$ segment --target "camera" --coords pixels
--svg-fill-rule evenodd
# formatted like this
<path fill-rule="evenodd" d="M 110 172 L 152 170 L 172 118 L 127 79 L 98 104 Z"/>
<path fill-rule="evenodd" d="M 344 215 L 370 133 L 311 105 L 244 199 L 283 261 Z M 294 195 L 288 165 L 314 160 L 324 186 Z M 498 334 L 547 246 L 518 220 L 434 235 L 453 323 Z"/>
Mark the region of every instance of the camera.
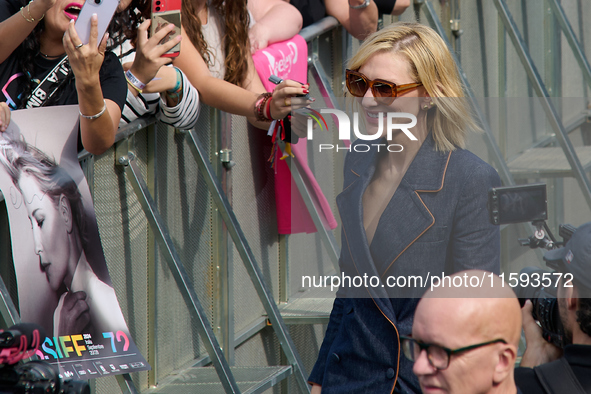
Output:
<path fill-rule="evenodd" d="M 15 365 L 6 365 L 0 369 L 0 393 L 21 394 L 90 394 L 90 387 L 86 381 L 70 380 L 65 381 L 60 378 L 57 370 L 50 364 L 44 361 L 38 360 L 35 360 Z"/>
<path fill-rule="evenodd" d="M 547 216 L 546 184 L 532 184 L 495 188 L 489 190 L 488 208 L 491 223 L 496 225 L 526 222 L 531 222 L 536 229 L 533 235 L 528 238 L 518 240 L 520 245 L 532 248 L 541 248 L 549 250 L 556 249 L 566 244 L 576 229 L 572 225 L 564 224 L 559 226 L 559 234 L 563 239 L 562 243 L 557 241 L 546 224 Z M 514 290 L 522 307 L 528 298 L 533 304 L 532 316 L 540 323 L 543 337 L 549 342 L 561 348 L 567 344 L 568 340 L 563 327 L 559 312 L 557 294 L 558 280 L 551 280 L 544 285 L 544 281 L 532 281 L 528 280 L 525 286 L 520 280 Z M 528 278 L 558 277 L 560 267 L 547 261 L 550 270 L 534 267 L 526 267 L 519 272 L 519 279 L 524 275 Z"/>
<path fill-rule="evenodd" d="M 514 288 L 516 294 L 522 307 L 528 299 L 532 302 L 533 309 L 532 314 L 535 320 L 539 322 L 544 339 L 558 347 L 563 347 L 567 344 L 567 338 L 560 317 L 558 306 L 558 300 L 556 297 L 556 286 L 551 286 L 547 288 L 542 286 L 533 286 L 530 281 L 528 286 L 518 286 Z M 533 274 L 538 274 L 541 278 L 544 273 L 552 273 L 552 271 L 534 267 L 526 267 L 520 271 L 520 275 L 525 274 L 531 278 Z"/>

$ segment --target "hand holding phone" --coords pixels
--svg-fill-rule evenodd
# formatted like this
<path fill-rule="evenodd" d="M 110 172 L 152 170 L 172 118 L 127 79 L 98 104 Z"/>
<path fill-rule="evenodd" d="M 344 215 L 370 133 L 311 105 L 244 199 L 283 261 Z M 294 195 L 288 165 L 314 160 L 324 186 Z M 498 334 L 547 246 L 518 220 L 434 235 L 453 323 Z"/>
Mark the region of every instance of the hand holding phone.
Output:
<path fill-rule="evenodd" d="M 152 20 L 146 20 L 140 25 L 138 29 L 136 53 L 133 63 L 130 67 L 131 73 L 143 83 L 148 84 L 156 75 L 161 67 L 172 62 L 172 59 L 168 57 L 163 57 L 163 55 L 177 45 L 181 38 L 181 35 L 163 44 L 158 44 L 165 36 L 171 32 L 174 26 L 169 24 L 159 31 L 149 39 L 147 32 Z"/>
<path fill-rule="evenodd" d="M 152 37 L 164 28 L 170 24 L 174 25 L 174 28 L 160 41 L 160 45 L 166 44 L 181 34 L 181 0 L 153 0 L 152 8 L 150 38 Z M 180 53 L 180 42 L 177 41 L 177 43 L 174 47 L 163 54 L 162 57 L 177 57 Z"/>

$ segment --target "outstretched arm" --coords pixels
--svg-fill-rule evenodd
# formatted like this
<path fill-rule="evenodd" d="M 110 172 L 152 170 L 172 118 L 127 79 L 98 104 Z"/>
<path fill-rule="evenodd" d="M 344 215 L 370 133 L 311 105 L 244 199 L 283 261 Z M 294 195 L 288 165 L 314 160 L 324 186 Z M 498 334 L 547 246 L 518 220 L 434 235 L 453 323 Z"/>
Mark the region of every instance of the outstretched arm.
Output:
<path fill-rule="evenodd" d="M 401 15 L 406 9 L 406 8 L 410 6 L 410 0 L 396 0 L 393 9 L 391 13 L 393 15 Z"/>
<path fill-rule="evenodd" d="M 354 9 L 349 6 L 358 6 L 363 4 L 365 0 L 325 0 L 327 14 L 335 17 L 353 37 L 362 40 L 377 30 L 378 12 L 376 4 L 371 0 L 367 7 L 359 9 Z"/>
<path fill-rule="evenodd" d="M 174 65 L 180 68 L 199 92 L 201 101 L 210 106 L 233 114 L 245 116 L 254 122 L 254 107 L 260 94 L 265 91 L 255 69 L 251 58 L 249 58 L 249 68 L 244 88 L 214 77 L 210 73 L 207 65 L 182 28 L 183 41 L 181 53 L 174 61 Z M 303 94 L 304 87 L 292 81 L 285 81 L 284 85 L 279 85 L 274 94 L 274 98 L 271 102 L 271 116 L 275 119 L 281 119 L 291 112 L 291 107 L 283 106 L 284 98 L 296 94 Z M 256 123 L 257 127 L 268 127 L 268 123 L 261 122 L 260 126 Z"/>
<path fill-rule="evenodd" d="M 4 37 L 0 41 L 0 63 L 4 62 L 32 31 L 45 14 L 54 4 L 56 0 L 36 0 L 28 3 L 28 5 L 24 6 L 21 11 L 16 10 L 16 13 L 4 20 L 0 24 L 0 37 Z M 4 0 L 0 6 L 0 15 L 7 15 L 15 10 L 9 10 L 9 5 L 8 1 Z"/>
<path fill-rule="evenodd" d="M 296 35 L 302 29 L 303 20 L 299 11 L 292 5 L 282 0 L 248 0 L 247 6 L 253 17 L 256 23 L 249 31 L 249 36 L 252 53 L 265 48 L 271 44 L 289 39 Z"/>

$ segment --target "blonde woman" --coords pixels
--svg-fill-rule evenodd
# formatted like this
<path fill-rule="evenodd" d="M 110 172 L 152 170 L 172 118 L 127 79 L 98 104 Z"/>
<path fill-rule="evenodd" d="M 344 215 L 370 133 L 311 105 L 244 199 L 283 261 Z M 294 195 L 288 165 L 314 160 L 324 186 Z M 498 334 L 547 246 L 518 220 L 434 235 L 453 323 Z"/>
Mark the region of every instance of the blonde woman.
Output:
<path fill-rule="evenodd" d="M 499 272 L 500 237 L 498 228 L 489 223 L 486 205 L 488 188 L 501 184 L 496 170 L 463 148 L 467 131 L 477 128 L 465 102 L 457 68 L 444 42 L 431 28 L 415 23 L 397 23 L 369 36 L 351 60 L 346 75 L 347 91 L 355 97 L 366 126 L 365 133 L 375 135 L 384 129 L 386 113 L 405 113 L 397 123 L 406 123 L 414 116 L 417 125 L 408 129 L 415 139 L 400 130 L 393 131 L 389 137 L 384 131 L 381 141 L 356 141 L 345 159 L 344 191 L 336 198 L 343 225 L 340 267 L 343 274 L 352 278 L 367 276 L 366 282 L 359 286 L 342 282 L 318 358 L 309 380 L 315 393 L 390 393 L 394 392 L 419 393 L 421 388 L 412 372 L 412 363 L 400 356 L 400 335 L 410 336 L 415 306 L 424 289 L 419 280 L 399 280 L 445 274 L 475 268 Z M 373 147 L 367 152 L 354 147 L 360 143 Z M 434 381 L 434 385 L 443 387 L 446 382 Z M 452 357 L 466 357 L 469 351 Z"/>

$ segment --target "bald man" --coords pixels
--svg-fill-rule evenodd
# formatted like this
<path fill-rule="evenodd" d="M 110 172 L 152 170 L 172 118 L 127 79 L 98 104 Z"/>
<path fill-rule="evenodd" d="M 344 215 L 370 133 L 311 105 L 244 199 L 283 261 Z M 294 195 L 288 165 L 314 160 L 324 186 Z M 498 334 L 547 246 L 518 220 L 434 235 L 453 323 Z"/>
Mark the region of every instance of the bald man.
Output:
<path fill-rule="evenodd" d="M 488 393 L 509 394 L 519 393 L 514 381 L 513 371 L 517 353 L 521 329 L 521 311 L 519 303 L 511 288 L 497 276 L 483 271 L 473 270 L 456 273 L 452 278 L 459 276 L 464 279 L 460 287 L 440 287 L 427 292 L 420 301 L 415 312 L 411 338 L 402 338 L 402 345 L 405 355 L 414 362 L 413 372 L 417 375 L 423 393 L 480 394 Z M 469 281 L 471 277 L 486 278 L 481 287 L 469 287 L 476 281 Z M 454 284 L 461 283 L 453 280 Z"/>

